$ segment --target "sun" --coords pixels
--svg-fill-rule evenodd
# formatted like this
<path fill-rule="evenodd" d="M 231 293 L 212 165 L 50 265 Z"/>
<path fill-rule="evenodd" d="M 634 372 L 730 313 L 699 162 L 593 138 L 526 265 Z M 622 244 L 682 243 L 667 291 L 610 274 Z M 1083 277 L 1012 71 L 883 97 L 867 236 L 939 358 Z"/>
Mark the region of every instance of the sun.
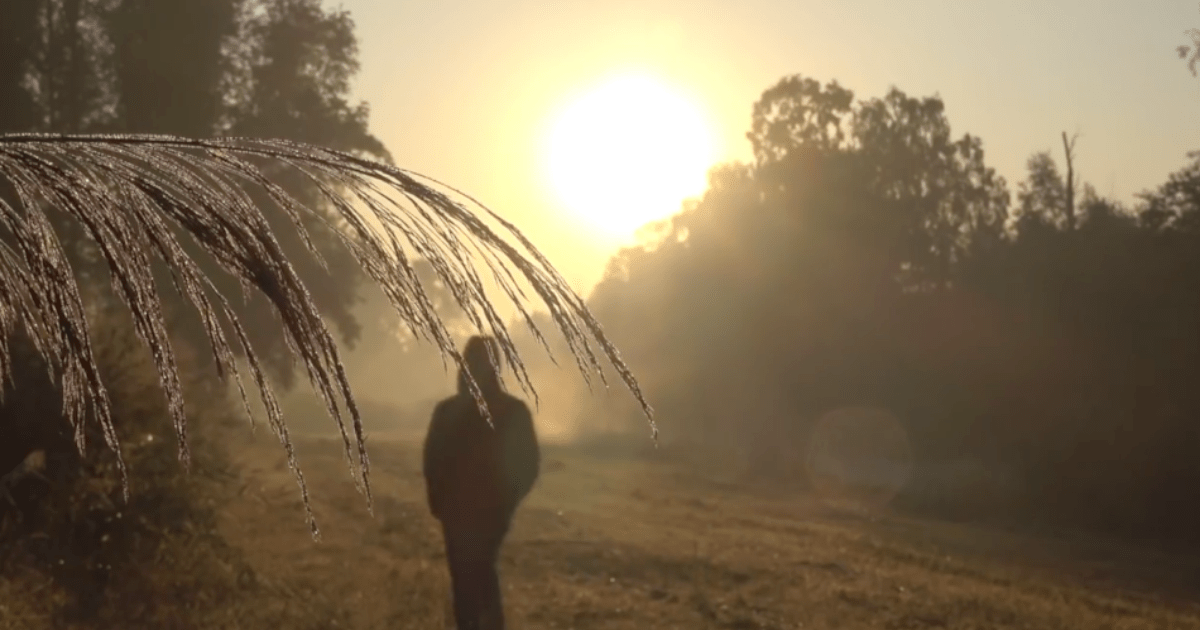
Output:
<path fill-rule="evenodd" d="M 697 103 L 654 76 L 641 73 L 622 74 L 602 82 L 574 98 L 551 123 L 546 140 L 546 178 L 562 204 L 609 237 L 626 238 L 634 234 L 639 227 L 678 212 L 683 199 L 702 193 L 706 185 L 706 174 L 713 161 L 711 126 Z"/>

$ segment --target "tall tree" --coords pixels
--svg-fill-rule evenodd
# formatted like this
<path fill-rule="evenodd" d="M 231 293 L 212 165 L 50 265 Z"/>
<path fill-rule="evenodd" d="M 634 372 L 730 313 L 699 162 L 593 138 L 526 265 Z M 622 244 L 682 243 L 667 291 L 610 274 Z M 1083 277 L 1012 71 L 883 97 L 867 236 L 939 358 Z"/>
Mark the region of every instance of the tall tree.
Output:
<path fill-rule="evenodd" d="M 354 23 L 346 11 L 326 11 L 317 0 L 183 0 L 167 3 L 144 0 L 112 0 L 100 16 L 108 52 L 105 63 L 114 104 L 109 128 L 130 132 L 145 132 L 204 137 L 217 133 L 253 137 L 275 137 L 311 142 L 363 156 L 388 160 L 386 149 L 368 130 L 367 105 L 348 103 L 349 84 L 357 68 Z M 359 298 L 364 277 L 338 232 L 342 218 L 304 174 L 264 162 L 275 183 L 318 213 L 299 217 L 299 231 L 287 213 L 268 211 L 267 218 L 325 314 L 335 323 L 343 339 L 353 344 L 360 331 L 352 311 Z M 260 296 L 234 306 L 244 319 L 250 338 L 258 344 L 267 369 L 280 384 L 290 388 L 296 375 L 285 338 L 281 335 L 271 308 Z M 233 290 L 236 281 L 219 273 L 215 262 L 206 258 L 187 238 L 182 242 L 223 290 Z M 203 345 L 203 324 L 193 316 L 179 321 L 186 338 Z M 104 277 L 104 263 L 94 256 L 77 262 L 77 272 Z M 263 207 L 272 208 L 268 191 L 260 187 L 246 191 Z M 303 256 L 306 238 L 323 254 L 320 260 Z M 171 311 L 185 311 L 183 301 L 171 301 Z M 87 239 L 67 238 L 85 248 Z"/>
<path fill-rule="evenodd" d="M 45 0 L 41 6 L 43 31 L 45 39 L 38 69 L 40 74 L 38 88 L 44 99 L 47 129 L 62 132 L 77 132 L 89 130 L 109 115 L 101 51 L 104 37 L 100 21 L 100 6 L 98 0 Z"/>
<path fill-rule="evenodd" d="M 1065 227 L 1067 219 L 1065 211 L 1066 205 L 1066 185 L 1056 163 L 1048 152 L 1037 152 L 1028 159 L 1026 165 L 1028 174 L 1026 179 L 1018 185 L 1017 199 L 1018 203 L 1017 218 L 1022 226 L 1038 223 L 1058 228 Z"/>
<path fill-rule="evenodd" d="M 383 144 L 368 131 L 369 107 L 364 103 L 352 104 L 349 100 L 350 82 L 359 68 L 353 19 L 346 10 L 325 10 L 319 0 L 258 0 L 250 6 L 241 28 L 243 40 L 234 59 L 238 73 L 229 94 L 231 108 L 229 133 L 239 136 L 283 138 L 312 143 L 374 159 L 391 160 Z M 320 191 L 298 172 L 283 170 L 272 174 L 289 192 L 319 211 L 302 219 L 303 236 L 285 215 L 271 216 L 285 251 L 295 254 L 304 250 L 303 238 L 309 239 L 322 253 L 323 261 L 305 257 L 297 258 L 298 273 L 307 281 L 314 299 L 352 347 L 362 332 L 352 310 L 360 298 L 364 276 L 338 233 L 339 214 L 328 205 Z M 247 321 L 254 337 L 262 343 L 272 373 L 287 387 L 294 381 L 294 372 L 285 343 L 267 306 L 259 300 L 247 304 Z M 261 190 L 256 198 L 267 201 Z"/>
<path fill-rule="evenodd" d="M 2 91 L 6 93 L 5 103 L 0 107 L 0 129 L 12 131 L 73 132 L 100 129 L 111 116 L 111 96 L 103 57 L 104 37 L 100 18 L 103 10 L 99 0 L 15 0 L 5 6 L 0 45 L 6 56 L 0 64 L 5 67 Z M 83 240 L 80 226 L 52 210 L 49 217 L 67 245 L 67 253 L 81 276 L 94 279 L 96 251 Z M 0 185 L 0 199 L 15 200 L 12 190 L 6 185 Z"/>
<path fill-rule="evenodd" d="M 855 138 L 870 177 L 873 193 L 887 206 L 881 218 L 899 222 L 899 263 L 913 283 L 940 286 L 951 280 L 951 267 L 977 239 L 994 238 L 1006 220 L 1008 197 L 1004 180 L 985 164 L 981 139 L 968 135 L 954 140 L 939 97 L 913 98 L 894 88 L 884 98 L 870 100 L 861 106 L 854 118 Z"/>
<path fill-rule="evenodd" d="M 205 137 L 218 131 L 224 118 L 235 60 L 231 57 L 245 0 L 174 0 L 168 3 L 149 0 L 119 0 L 104 15 L 105 30 L 111 45 L 111 66 L 118 99 L 116 127 L 125 132 L 158 133 Z"/>
<path fill-rule="evenodd" d="M 814 79 L 796 74 L 784 78 L 764 92 L 753 108 L 751 130 L 747 133 L 758 165 L 763 165 L 782 160 L 804 148 L 816 151 L 826 151 L 846 148 L 848 118 L 853 106 L 853 92 L 833 81 L 823 86 Z"/>
<path fill-rule="evenodd" d="M 381 142 L 371 135 L 367 127 L 369 108 L 365 103 L 351 104 L 348 99 L 351 80 L 359 68 L 353 19 L 347 10 L 326 11 L 319 0 L 257 0 L 243 28 L 245 37 L 239 65 L 246 74 L 239 83 L 243 89 L 233 93 L 235 121 L 230 130 L 232 134 L 279 137 L 317 143 L 344 151 L 386 158 L 387 153 Z"/>
<path fill-rule="evenodd" d="M 1076 184 L 1074 167 L 1075 151 L 1075 146 L 1078 136 L 1077 134 L 1068 139 L 1065 130 L 1062 134 L 1062 139 L 1067 170 L 1066 179 L 1064 187 L 1066 196 L 1065 205 L 1065 219 L 1067 231 L 1074 231 L 1076 227 L 1076 205 L 1075 201 L 1076 191 Z"/>
<path fill-rule="evenodd" d="M 9 0 L 4 7 L 4 19 L 0 20 L 0 131 L 30 130 L 38 128 L 41 118 L 41 109 L 31 85 L 38 53 L 41 30 L 39 20 L 39 10 L 42 0 Z"/>

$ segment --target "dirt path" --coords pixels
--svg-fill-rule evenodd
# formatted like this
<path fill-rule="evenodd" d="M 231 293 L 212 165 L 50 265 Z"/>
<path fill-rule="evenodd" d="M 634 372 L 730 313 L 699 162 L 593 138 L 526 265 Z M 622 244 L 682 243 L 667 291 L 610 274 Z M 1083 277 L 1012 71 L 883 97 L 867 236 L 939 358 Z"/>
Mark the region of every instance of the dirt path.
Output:
<path fill-rule="evenodd" d="M 519 514 L 501 561 L 511 628 L 681 628 L 773 629 L 800 628 L 1200 628 L 1200 607 L 1129 590 L 1115 580 L 1081 580 L 1089 571 L 1119 575 L 1132 560 L 1115 553 L 1095 566 L 1064 563 L 1061 545 L 965 527 L 840 515 L 801 499 L 749 495 L 699 480 L 659 464 L 594 459 L 549 449 L 543 478 Z M 417 451 L 412 441 L 373 439 L 371 446 L 376 515 L 369 515 L 348 474 L 339 441 L 302 439 L 297 446 L 324 541 L 311 543 L 295 484 L 273 437 L 262 431 L 254 441 L 234 449 L 245 482 L 241 492 L 223 513 L 221 528 L 230 543 L 242 548 L 279 607 L 294 601 L 328 601 L 329 626 L 367 629 L 444 628 L 448 618 L 447 581 L 438 531 L 425 510 Z"/>

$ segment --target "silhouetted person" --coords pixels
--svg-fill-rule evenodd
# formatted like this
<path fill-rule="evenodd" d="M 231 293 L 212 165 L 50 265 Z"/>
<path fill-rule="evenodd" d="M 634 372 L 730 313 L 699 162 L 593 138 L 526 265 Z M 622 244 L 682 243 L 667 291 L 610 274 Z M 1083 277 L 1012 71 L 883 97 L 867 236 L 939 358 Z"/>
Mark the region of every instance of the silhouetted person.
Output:
<path fill-rule="evenodd" d="M 458 630 L 503 630 L 504 624 L 497 564 L 499 550 L 518 504 L 529 492 L 538 476 L 540 455 L 530 411 L 522 401 L 504 392 L 488 354 L 489 344 L 498 361 L 498 351 L 492 338 L 475 336 L 466 343 L 464 361 L 483 394 L 495 428 L 489 425 L 470 392 L 466 376 L 460 369 L 457 394 L 440 402 L 435 408 L 424 446 L 423 462 L 430 510 L 442 524 L 452 585 L 455 616 Z"/>

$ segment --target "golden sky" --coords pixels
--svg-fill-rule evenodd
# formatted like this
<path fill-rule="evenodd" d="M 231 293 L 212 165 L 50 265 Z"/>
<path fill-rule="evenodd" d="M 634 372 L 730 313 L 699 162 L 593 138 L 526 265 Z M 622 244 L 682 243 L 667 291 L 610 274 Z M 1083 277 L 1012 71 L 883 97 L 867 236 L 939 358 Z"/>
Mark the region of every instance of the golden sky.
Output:
<path fill-rule="evenodd" d="M 955 135 L 969 133 L 982 137 L 988 162 L 1013 184 L 1023 177 L 1024 161 L 1035 151 L 1052 150 L 1061 161 L 1060 131 L 1079 132 L 1077 171 L 1100 192 L 1128 201 L 1185 164 L 1187 151 L 1200 148 L 1200 83 L 1175 56 L 1174 47 L 1189 41 L 1182 31 L 1200 24 L 1196 1 L 1057 2 L 1013 0 L 1008 2 L 843 0 L 826 2 L 747 0 L 532 1 L 528 0 L 344 0 L 357 24 L 362 66 L 355 93 L 371 104 L 371 126 L 401 165 L 462 188 L 519 226 L 581 292 L 589 292 L 622 239 L 582 219 L 555 191 L 544 168 L 548 133 L 570 102 L 618 75 L 653 76 L 674 95 L 692 103 L 710 126 L 713 160 L 748 159 L 749 110 L 762 91 L 785 75 L 798 73 L 824 81 L 835 79 L 861 97 L 882 96 L 891 84 L 914 96 L 941 94 Z"/>

